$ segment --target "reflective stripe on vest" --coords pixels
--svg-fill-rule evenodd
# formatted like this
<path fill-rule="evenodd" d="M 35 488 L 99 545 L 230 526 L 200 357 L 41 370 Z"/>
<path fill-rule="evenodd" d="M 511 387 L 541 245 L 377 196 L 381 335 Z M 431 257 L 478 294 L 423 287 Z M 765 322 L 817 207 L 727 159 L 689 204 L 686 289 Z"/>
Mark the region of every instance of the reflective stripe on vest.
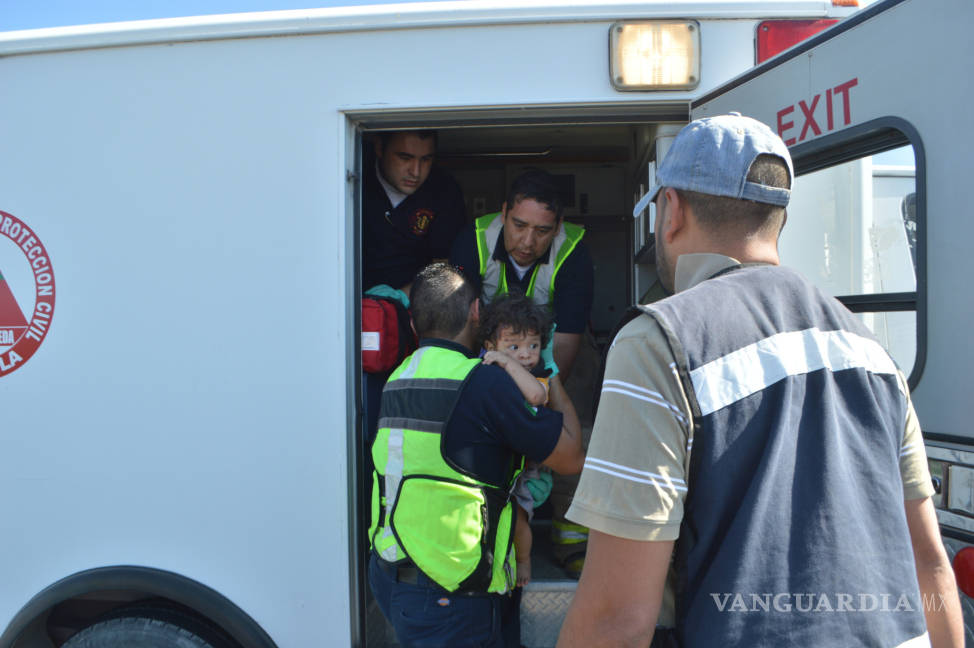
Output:
<path fill-rule="evenodd" d="M 556 277 L 562 265 L 586 232 L 582 227 L 563 221 L 548 250 L 557 250 L 555 254 L 549 253 L 549 260 L 544 263 L 536 263 L 532 271 L 526 295 L 539 305 L 546 306 L 553 301 Z M 484 215 L 476 220 L 476 232 L 479 260 L 479 270 L 483 284 L 482 295 L 488 304 L 495 296 L 506 294 L 508 290 L 506 275 L 506 262 L 495 259 L 494 254 L 497 242 L 503 227 L 503 220 L 498 213 Z"/>
<path fill-rule="evenodd" d="M 506 592 L 513 584 L 513 527 L 515 518 L 509 490 L 486 484 L 452 466 L 442 454 L 442 434 L 468 376 L 480 362 L 455 351 L 438 347 L 422 347 L 394 371 L 383 392 L 378 431 L 372 450 L 375 469 L 370 536 L 375 551 L 388 562 L 409 560 L 447 591 Z M 513 486 L 516 473 L 508 486 Z"/>
<path fill-rule="evenodd" d="M 401 427 L 390 429 L 388 433 L 387 460 L 384 478 L 384 493 L 397 493 L 403 472 L 403 435 L 404 431 Z M 381 538 L 375 542 L 378 553 L 386 560 L 392 562 L 403 560 L 406 555 L 400 551 L 394 538 L 391 527 L 387 523 L 381 531 Z M 419 349 L 414 353 L 396 370 L 391 378 L 397 374 L 400 379 L 411 379 L 415 374 L 421 359 L 429 347 L 424 347 Z M 393 497 L 386 497 L 384 520 L 390 520 L 393 505 L 395 501 Z M 373 497 L 378 496 L 378 492 L 374 490 Z"/>

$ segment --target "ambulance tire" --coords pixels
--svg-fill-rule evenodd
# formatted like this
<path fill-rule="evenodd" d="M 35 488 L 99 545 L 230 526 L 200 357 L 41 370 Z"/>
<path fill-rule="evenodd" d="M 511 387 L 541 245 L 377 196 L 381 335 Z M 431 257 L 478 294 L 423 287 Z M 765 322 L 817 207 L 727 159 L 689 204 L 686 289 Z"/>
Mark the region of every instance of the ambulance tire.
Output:
<path fill-rule="evenodd" d="M 63 648 L 239 648 L 237 644 L 203 620 L 180 610 L 138 607 L 117 611 L 110 617 L 96 622 L 77 633 L 63 644 Z"/>

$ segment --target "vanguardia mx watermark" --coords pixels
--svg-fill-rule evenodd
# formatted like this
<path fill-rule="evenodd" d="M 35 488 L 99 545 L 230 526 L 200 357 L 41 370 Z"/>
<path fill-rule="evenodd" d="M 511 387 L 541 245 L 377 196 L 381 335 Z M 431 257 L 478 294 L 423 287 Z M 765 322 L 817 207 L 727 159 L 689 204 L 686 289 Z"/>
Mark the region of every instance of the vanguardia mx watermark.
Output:
<path fill-rule="evenodd" d="M 919 600 L 909 594 L 835 593 L 710 593 L 718 612 L 745 613 L 761 612 L 802 613 L 842 612 L 911 612 L 917 610 L 918 603 L 924 611 L 941 611 L 945 609 L 946 604 L 942 594 L 921 595 Z"/>

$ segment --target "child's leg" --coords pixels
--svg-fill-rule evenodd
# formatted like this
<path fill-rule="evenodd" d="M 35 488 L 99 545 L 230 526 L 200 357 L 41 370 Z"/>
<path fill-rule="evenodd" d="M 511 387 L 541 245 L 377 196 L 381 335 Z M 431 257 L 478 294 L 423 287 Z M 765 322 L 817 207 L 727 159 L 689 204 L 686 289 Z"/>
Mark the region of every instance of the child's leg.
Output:
<path fill-rule="evenodd" d="M 530 581 L 531 571 L 530 555 L 532 543 L 532 534 L 527 513 L 521 506 L 516 506 L 517 516 L 514 534 L 514 539 L 516 566 L 516 585 L 520 587 L 525 585 Z"/>

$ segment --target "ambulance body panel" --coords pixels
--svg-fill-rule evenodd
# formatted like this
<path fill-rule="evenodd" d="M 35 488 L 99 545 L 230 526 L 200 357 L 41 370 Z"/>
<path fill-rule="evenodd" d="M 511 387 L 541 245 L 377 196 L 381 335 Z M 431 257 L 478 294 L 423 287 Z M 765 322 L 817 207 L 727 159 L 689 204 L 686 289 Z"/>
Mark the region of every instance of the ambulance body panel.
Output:
<path fill-rule="evenodd" d="M 631 217 L 668 139 L 690 117 L 691 101 L 753 66 L 756 28 L 762 19 L 844 17 L 853 11 L 819 1 L 653 2 L 441 3 L 309 10 L 0 33 L 0 210 L 12 218 L 0 243 L 0 273 L 29 325 L 46 327 L 34 355 L 18 361 L 0 337 L 0 479 L 5 585 L 0 590 L 0 648 L 57 645 L 105 610 L 145 597 L 173 601 L 220 626 L 241 646 L 386 645 L 389 636 L 369 612 L 363 573 L 366 503 L 358 315 L 361 291 L 360 190 L 363 152 L 378 131 L 407 127 L 439 128 L 441 162 L 462 182 L 469 218 L 491 211 L 517 171 L 533 163 L 572 178 L 577 200 L 566 217 L 587 227 L 599 286 L 593 318 L 593 347 L 604 344 L 615 320 L 654 283 L 647 216 Z M 958 163 L 958 138 L 922 130 L 947 103 L 903 88 L 904 73 L 884 74 L 889 63 L 909 64 L 909 47 L 874 62 L 868 51 L 850 62 L 826 44 L 752 92 L 733 96 L 736 108 L 775 125 L 783 108 L 798 150 L 819 135 L 799 119 L 817 94 L 819 112 L 830 89 L 834 113 L 815 117 L 822 137 L 891 112 L 882 98 L 896 90 L 905 102 L 894 113 L 922 132 L 927 215 L 958 210 L 962 182 L 932 190 L 929 179 Z M 926 298 L 923 372 L 915 396 L 926 429 L 964 436 L 957 408 L 967 383 L 930 379 L 961 368 L 971 351 L 954 347 L 972 310 L 945 280 L 965 264 L 962 231 L 932 225 L 926 238 Z M 617 21 L 693 20 L 701 32 L 700 77 L 692 89 L 619 92 L 608 76 L 609 30 Z M 563 578 L 543 576 L 528 589 L 524 643 L 551 646 L 574 585 Z M 10 235 L 15 219 L 41 242 L 53 276 L 49 295 L 25 238 Z M 925 25 L 919 37 L 937 46 L 971 21 Z M 708 100 L 696 111 L 725 111 L 724 101 Z M 970 12 L 962 3 L 942 2 L 954 12 Z"/>

